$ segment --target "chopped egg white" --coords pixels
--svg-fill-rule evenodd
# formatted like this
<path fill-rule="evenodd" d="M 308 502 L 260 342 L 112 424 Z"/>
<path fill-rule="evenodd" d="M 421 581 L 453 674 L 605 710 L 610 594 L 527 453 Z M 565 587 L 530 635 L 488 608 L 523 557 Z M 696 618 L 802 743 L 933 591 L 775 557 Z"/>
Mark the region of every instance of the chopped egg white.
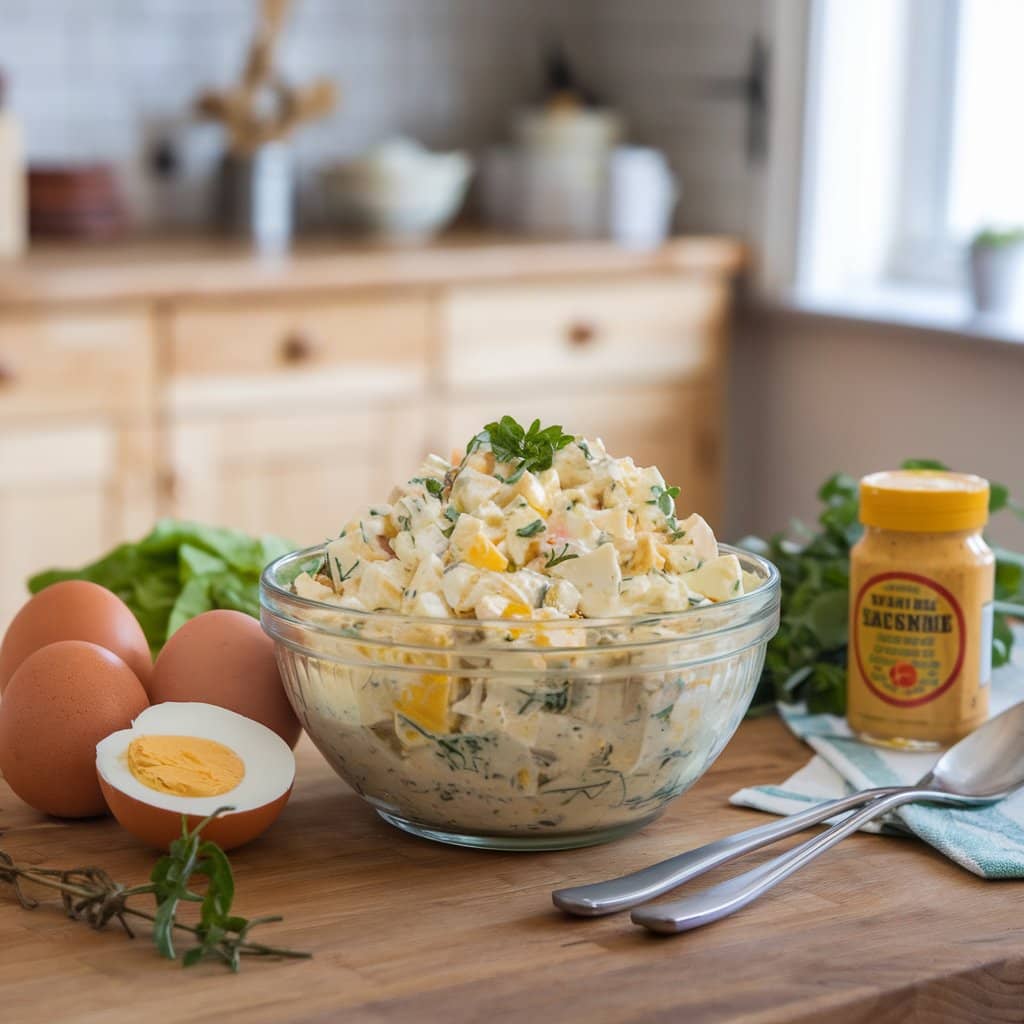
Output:
<path fill-rule="evenodd" d="M 301 594 L 348 607 L 444 617 L 500 617 L 501 599 L 527 604 L 526 618 L 596 618 L 678 611 L 703 602 L 719 602 L 741 595 L 758 581 L 743 574 L 734 556 L 721 556 L 711 527 L 696 512 L 679 519 L 676 514 L 678 488 L 669 487 L 658 468 L 637 466 L 631 458 L 612 458 L 600 440 L 576 438 L 549 457 L 550 465 L 531 468 L 497 460 L 494 452 L 480 445 L 455 466 L 434 454 L 427 458 L 411 481 L 393 490 L 389 504 L 375 506 L 347 524 L 339 537 L 328 545 L 322 573 L 295 585 Z"/>

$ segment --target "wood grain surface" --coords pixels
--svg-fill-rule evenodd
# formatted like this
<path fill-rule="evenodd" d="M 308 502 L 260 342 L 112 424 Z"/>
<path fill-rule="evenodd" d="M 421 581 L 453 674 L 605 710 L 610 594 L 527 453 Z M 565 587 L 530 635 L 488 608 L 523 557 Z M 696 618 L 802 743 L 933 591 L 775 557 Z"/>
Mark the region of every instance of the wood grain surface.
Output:
<path fill-rule="evenodd" d="M 282 818 L 262 839 L 234 854 L 238 910 L 243 914 L 284 913 L 284 923 L 267 927 L 265 940 L 311 949 L 316 956 L 307 962 L 247 962 L 237 977 L 210 963 L 186 970 L 157 956 L 145 935 L 131 941 L 114 929 L 96 934 L 50 905 L 26 912 L 0 891 L 0 1020 L 12 1022 L 335 1022 L 460 1021 L 683 1022 L 868 1022 L 872 1024 L 1024 1021 L 1024 884 L 982 882 L 916 841 L 864 835 L 854 837 L 748 909 L 714 926 L 674 938 L 653 937 L 621 916 L 592 920 L 568 919 L 551 907 L 550 889 L 621 873 L 766 819 L 755 812 L 728 807 L 727 796 L 745 784 L 780 780 L 808 755 L 775 719 L 746 722 L 712 771 L 644 832 L 612 845 L 573 852 L 527 855 L 462 851 L 403 836 L 383 823 L 336 779 L 309 744 L 300 745 L 297 789 Z M 100 864 L 126 883 L 143 879 L 154 858 L 108 819 L 68 824 L 41 818 L 0 787 L 0 845 L 20 861 L 57 866 Z M 715 881 L 736 868 L 725 867 L 708 877 Z M 771 854 L 763 851 L 748 858 L 747 865 Z"/>

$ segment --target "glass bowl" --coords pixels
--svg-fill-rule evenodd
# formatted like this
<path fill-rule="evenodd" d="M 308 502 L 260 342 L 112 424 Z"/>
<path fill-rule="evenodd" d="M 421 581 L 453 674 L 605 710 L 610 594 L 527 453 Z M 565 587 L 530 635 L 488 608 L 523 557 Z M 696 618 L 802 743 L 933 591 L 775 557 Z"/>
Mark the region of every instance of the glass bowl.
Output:
<path fill-rule="evenodd" d="M 724 545 L 762 584 L 747 595 L 674 613 L 615 618 L 535 621 L 429 618 L 356 611 L 294 595 L 290 585 L 298 574 L 322 564 L 323 546 L 288 554 L 269 565 L 260 580 L 261 622 L 274 642 L 288 697 L 308 734 L 338 774 L 391 825 L 426 838 L 465 846 L 523 850 L 573 848 L 615 839 L 647 825 L 706 771 L 734 733 L 754 694 L 768 642 L 779 625 L 779 575 L 770 561 Z"/>

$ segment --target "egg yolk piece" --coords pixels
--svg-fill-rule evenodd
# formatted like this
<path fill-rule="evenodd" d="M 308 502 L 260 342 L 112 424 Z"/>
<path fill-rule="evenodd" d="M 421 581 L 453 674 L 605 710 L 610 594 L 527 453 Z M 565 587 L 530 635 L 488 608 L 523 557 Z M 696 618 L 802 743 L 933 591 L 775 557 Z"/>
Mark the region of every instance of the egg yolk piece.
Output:
<path fill-rule="evenodd" d="M 129 770 L 140 783 L 157 792 L 183 797 L 210 797 L 227 793 L 239 785 L 245 775 L 244 762 L 232 749 L 216 741 L 198 737 L 175 735 L 142 735 L 129 744 L 126 757 Z"/>

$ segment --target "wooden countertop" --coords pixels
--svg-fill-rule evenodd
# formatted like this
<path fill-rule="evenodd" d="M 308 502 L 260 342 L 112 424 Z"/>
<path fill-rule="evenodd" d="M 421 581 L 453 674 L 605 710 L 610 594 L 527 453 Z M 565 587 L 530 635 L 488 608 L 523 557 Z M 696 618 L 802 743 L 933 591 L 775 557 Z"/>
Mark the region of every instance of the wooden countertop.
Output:
<path fill-rule="evenodd" d="M 300 243 L 287 257 L 259 259 L 245 246 L 212 239 L 190 238 L 105 245 L 37 245 L 21 260 L 0 265 L 0 307 L 42 303 L 172 299 L 185 297 L 241 295 L 271 291 L 324 291 L 345 288 L 368 288 L 575 275 L 661 271 L 734 274 L 744 262 L 746 249 L 740 242 L 724 237 L 680 237 L 651 252 L 634 252 L 604 241 L 571 242 L 530 240 L 474 233 L 448 236 L 422 247 L 402 247 L 319 240 Z"/>
<path fill-rule="evenodd" d="M 680 937 L 654 937 L 620 917 L 573 920 L 552 909 L 550 889 L 623 872 L 764 820 L 763 814 L 726 806 L 727 796 L 745 784 L 782 779 L 809 755 L 776 719 L 746 722 L 712 771 L 650 828 L 616 844 L 581 851 L 530 855 L 461 851 L 404 836 L 383 823 L 334 777 L 310 745 L 300 746 L 296 792 L 281 819 L 263 839 L 234 853 L 239 913 L 283 912 L 286 921 L 266 928 L 264 939 L 313 950 L 312 962 L 247 962 L 237 977 L 212 964 L 190 969 L 159 959 L 145 936 L 132 942 L 114 929 L 97 934 L 49 906 L 28 912 L 0 890 L 0 1017 L 24 1024 L 36 1022 L 246 1022 L 553 1021 L 819 1022 L 1020 1021 L 1024 1003 L 1024 884 L 982 882 L 915 841 L 858 834 L 745 911 L 716 925 Z M 18 860 L 64 867 L 97 862 L 127 883 L 143 879 L 154 859 L 109 820 L 65 824 L 39 818 L 0 785 L 0 844 Z M 747 865 L 772 854 L 770 850 L 751 855 Z"/>

